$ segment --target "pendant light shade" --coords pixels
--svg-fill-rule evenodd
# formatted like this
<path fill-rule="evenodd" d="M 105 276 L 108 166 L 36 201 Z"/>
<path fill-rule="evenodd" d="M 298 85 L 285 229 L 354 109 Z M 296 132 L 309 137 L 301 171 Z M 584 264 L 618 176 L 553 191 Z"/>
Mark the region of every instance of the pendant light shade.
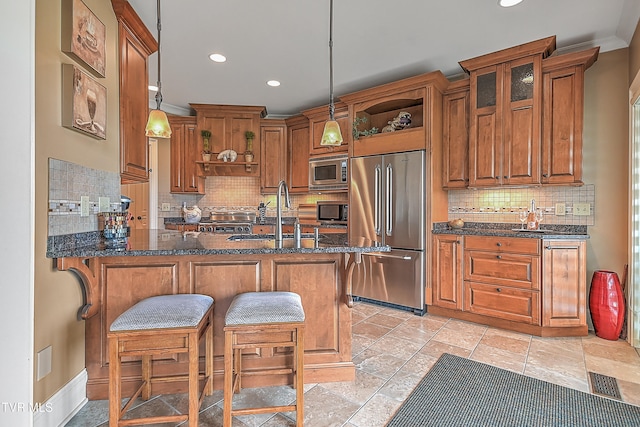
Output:
<path fill-rule="evenodd" d="M 163 138 L 170 138 L 172 132 L 166 115 L 161 109 L 162 96 L 161 89 L 161 27 L 160 4 L 160 0 L 157 0 L 157 19 L 158 41 L 158 46 L 157 57 L 158 61 L 157 82 L 157 90 L 155 98 L 156 100 L 157 108 L 150 111 L 148 120 L 145 131 L 145 135 L 148 137 Z"/>
<path fill-rule="evenodd" d="M 333 0 L 330 0 L 330 25 L 329 36 L 330 82 L 330 103 L 329 110 L 330 120 L 326 122 L 321 140 L 320 145 L 325 146 L 340 146 L 343 141 L 340 128 L 337 122 L 334 118 L 334 110 L 335 112 L 333 89 L 333 57 L 332 53 L 333 47 L 333 40 L 332 36 L 333 30 Z"/>

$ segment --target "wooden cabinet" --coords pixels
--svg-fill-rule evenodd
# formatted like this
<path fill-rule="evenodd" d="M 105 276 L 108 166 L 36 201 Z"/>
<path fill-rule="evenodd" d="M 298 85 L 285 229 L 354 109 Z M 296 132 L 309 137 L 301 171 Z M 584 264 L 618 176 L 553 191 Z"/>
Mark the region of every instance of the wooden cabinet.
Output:
<path fill-rule="evenodd" d="M 128 221 L 128 226 L 132 229 L 149 229 L 149 182 L 144 183 L 124 184 L 121 187 L 121 193 L 129 197 L 131 201 L 129 208 L 130 218 Z"/>
<path fill-rule="evenodd" d="M 540 183 L 540 155 L 542 108 L 542 60 L 555 50 L 555 36 L 547 38 L 479 57 L 460 62 L 460 64 L 470 75 L 469 187 L 479 187 L 511 184 L 522 185 Z"/>
<path fill-rule="evenodd" d="M 442 93 L 449 83 L 439 71 L 416 76 L 343 96 L 340 99 L 348 104 L 351 122 L 358 121 L 356 129 L 361 132 L 377 128 L 379 132 L 366 136 L 360 136 L 351 142 L 350 156 L 362 156 L 414 150 L 425 150 L 434 149 L 434 158 L 440 159 L 440 142 L 442 135 Z M 382 132 L 383 128 L 401 112 L 411 113 L 411 124 L 407 128 L 390 132 Z M 432 144 L 435 140 L 439 144 Z"/>
<path fill-rule="evenodd" d="M 284 120 L 263 119 L 261 122 L 260 133 L 260 156 L 261 160 L 260 167 L 260 192 L 263 194 L 273 194 L 277 192 L 278 185 L 281 180 L 286 180 L 287 176 L 287 153 L 286 126 Z"/>
<path fill-rule="evenodd" d="M 305 115 L 298 115 L 290 118 L 286 119 L 287 135 L 287 164 L 288 174 L 287 182 L 290 193 L 307 193 L 309 182 L 309 155 L 310 151 L 309 120 Z"/>
<path fill-rule="evenodd" d="M 204 178 L 198 169 L 197 161 L 201 159 L 201 155 L 202 147 L 199 132 L 197 128 L 195 116 L 168 116 L 172 132 L 170 146 L 170 193 L 187 193 L 204 194 L 205 188 Z"/>
<path fill-rule="evenodd" d="M 586 328 L 587 293 L 586 284 L 586 241 L 554 240 L 543 240 L 543 259 L 542 286 L 543 299 L 542 326 L 553 327 L 567 327 Z"/>
<path fill-rule="evenodd" d="M 451 83 L 443 95 L 443 148 L 442 152 L 443 172 L 443 188 L 450 189 L 467 188 L 469 181 L 469 134 L 468 130 L 469 114 L 469 99 L 470 95 L 469 78 Z"/>
<path fill-rule="evenodd" d="M 433 305 L 441 307 L 459 310 L 463 310 L 462 253 L 462 247 L 463 237 L 454 235 L 434 235 L 432 268 Z"/>
<path fill-rule="evenodd" d="M 261 106 L 243 106 L 200 104 L 189 104 L 196 112 L 198 130 L 209 130 L 212 134 L 210 140 L 213 162 L 199 162 L 203 175 L 234 176 L 259 176 L 260 172 L 260 121 L 266 114 L 266 109 Z M 250 162 L 245 161 L 243 155 L 247 149 L 247 142 L 245 136 L 245 131 L 253 131 L 256 137 L 253 143 L 253 149 L 254 159 Z M 220 160 L 216 160 L 219 153 L 229 149 L 234 150 L 238 155 L 236 162 L 224 162 Z"/>
<path fill-rule="evenodd" d="M 197 224 L 193 224 L 171 223 L 166 223 L 165 225 L 165 229 L 168 230 L 174 230 L 184 232 L 193 232 L 198 231 L 198 226 Z"/>
<path fill-rule="evenodd" d="M 320 145 L 325 124 L 329 119 L 329 106 L 327 105 L 303 111 L 303 113 L 309 120 L 309 131 L 310 135 L 309 148 L 309 154 L 313 156 L 316 155 L 321 155 L 348 151 L 349 144 L 351 140 L 351 131 L 352 127 L 349 118 L 347 105 L 342 102 L 338 102 L 333 105 L 335 106 L 334 119 L 338 122 L 343 138 L 343 142 L 340 146 L 334 147 L 324 146 Z"/>
<path fill-rule="evenodd" d="M 584 72 L 596 61 L 600 48 L 592 48 L 584 51 L 550 57 L 542 61 L 544 97 L 543 112 L 542 167 L 542 184 L 582 184 L 582 145 L 584 82 Z"/>
<path fill-rule="evenodd" d="M 464 236 L 464 245 L 460 244 L 462 236 L 438 234 L 433 237 L 433 305 L 427 309 L 432 314 L 452 317 L 541 336 L 582 336 L 588 333 L 586 321 L 587 301 L 585 240 L 542 240 L 530 238 L 483 236 Z"/>
<path fill-rule="evenodd" d="M 464 310 L 473 313 L 490 316 L 505 320 L 516 321 L 538 325 L 540 318 L 539 291 L 540 279 L 540 259 L 539 250 L 540 244 L 537 239 L 527 239 L 481 236 L 467 236 L 465 240 L 464 253 L 464 285 L 465 291 Z"/>
<path fill-rule="evenodd" d="M 120 105 L 119 109 L 120 149 L 120 173 L 122 183 L 145 182 L 149 180 L 148 163 L 148 144 L 145 130 L 148 117 L 148 57 L 159 48 L 154 38 L 128 2 L 124 0 L 112 0 L 112 6 L 118 22 L 119 76 L 119 95 Z"/>

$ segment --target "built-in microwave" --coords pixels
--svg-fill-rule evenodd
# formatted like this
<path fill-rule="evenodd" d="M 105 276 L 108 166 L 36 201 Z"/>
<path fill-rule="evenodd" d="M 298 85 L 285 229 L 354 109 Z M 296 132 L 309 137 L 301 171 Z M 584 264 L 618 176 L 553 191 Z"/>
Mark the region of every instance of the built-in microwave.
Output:
<path fill-rule="evenodd" d="M 345 154 L 342 155 L 311 158 L 309 162 L 309 190 L 329 192 L 332 191 L 343 191 L 348 189 L 348 170 L 347 172 L 348 156 Z"/>
<path fill-rule="evenodd" d="M 347 224 L 348 216 L 348 204 L 338 201 L 317 201 L 316 218 L 317 222 L 330 222 L 338 224 Z"/>

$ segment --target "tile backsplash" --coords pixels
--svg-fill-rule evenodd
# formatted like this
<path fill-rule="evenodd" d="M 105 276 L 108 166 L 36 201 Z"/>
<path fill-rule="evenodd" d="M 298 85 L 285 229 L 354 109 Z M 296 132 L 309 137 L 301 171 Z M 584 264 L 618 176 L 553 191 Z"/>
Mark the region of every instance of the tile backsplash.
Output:
<path fill-rule="evenodd" d="M 49 237 L 77 233 L 92 232 L 98 230 L 99 198 L 109 198 L 108 211 L 115 211 L 120 210 L 120 177 L 118 173 L 94 169 L 61 160 L 49 158 L 48 233 Z M 87 216 L 81 216 L 81 196 L 88 196 L 89 211 Z"/>
<path fill-rule="evenodd" d="M 467 190 L 450 190 L 448 194 L 448 220 L 459 218 L 469 222 L 514 223 L 519 224 L 518 214 L 520 210 L 529 209 L 531 205 L 531 199 L 535 200 L 536 207 L 544 209 L 544 217 L 543 224 L 595 225 L 595 190 L 594 185 L 584 185 L 579 187 L 565 186 L 522 188 L 489 189 Z M 577 215 L 576 207 L 579 207 L 589 205 L 588 215 Z M 564 216 L 559 214 L 564 206 Z"/>
<path fill-rule="evenodd" d="M 205 195 L 174 194 L 160 190 L 158 198 L 158 224 L 162 224 L 163 218 L 168 217 L 180 217 L 183 202 L 189 206 L 196 205 L 202 209 L 204 216 L 208 215 L 211 210 L 222 207 L 233 208 L 243 207 L 256 209 L 260 202 L 268 203 L 268 215 L 275 215 L 276 201 L 276 195 L 261 195 L 260 190 L 260 177 L 235 177 L 211 176 L 206 178 L 205 189 Z M 347 193 L 330 193 L 326 194 L 308 194 L 300 195 L 290 194 L 291 209 L 283 209 L 283 216 L 296 216 L 299 204 L 312 203 L 321 200 L 337 200 L 347 202 L 348 198 Z M 169 210 L 162 211 L 163 204 L 168 205 Z"/>

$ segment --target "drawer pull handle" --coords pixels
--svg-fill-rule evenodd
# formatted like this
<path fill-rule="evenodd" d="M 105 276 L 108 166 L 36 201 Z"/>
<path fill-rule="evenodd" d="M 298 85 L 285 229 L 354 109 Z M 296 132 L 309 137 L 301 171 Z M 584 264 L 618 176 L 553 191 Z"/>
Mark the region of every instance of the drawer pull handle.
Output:
<path fill-rule="evenodd" d="M 499 241 L 496 245 L 499 247 L 503 246 L 502 245 L 501 241 L 500 243 Z"/>
<path fill-rule="evenodd" d="M 496 258 L 498 259 L 502 259 L 501 255 L 497 255 Z"/>
<path fill-rule="evenodd" d="M 496 288 L 496 290 L 499 294 L 501 292 L 501 288 Z"/>

